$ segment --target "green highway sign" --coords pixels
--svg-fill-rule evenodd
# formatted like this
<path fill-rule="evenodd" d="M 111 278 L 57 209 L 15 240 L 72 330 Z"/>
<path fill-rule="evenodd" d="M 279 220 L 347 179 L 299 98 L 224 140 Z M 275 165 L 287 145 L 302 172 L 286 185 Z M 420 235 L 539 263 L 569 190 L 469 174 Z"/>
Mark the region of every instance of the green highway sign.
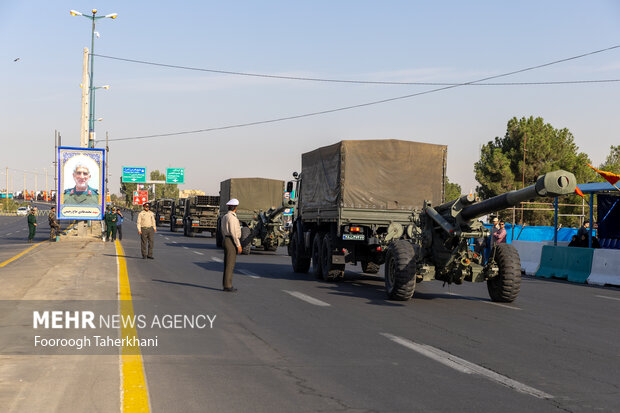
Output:
<path fill-rule="evenodd" d="M 167 168 L 166 177 L 166 183 L 179 184 L 183 184 L 184 182 L 184 168 Z"/>
<path fill-rule="evenodd" d="M 122 182 L 127 183 L 146 183 L 146 167 L 123 167 L 122 176 Z"/>

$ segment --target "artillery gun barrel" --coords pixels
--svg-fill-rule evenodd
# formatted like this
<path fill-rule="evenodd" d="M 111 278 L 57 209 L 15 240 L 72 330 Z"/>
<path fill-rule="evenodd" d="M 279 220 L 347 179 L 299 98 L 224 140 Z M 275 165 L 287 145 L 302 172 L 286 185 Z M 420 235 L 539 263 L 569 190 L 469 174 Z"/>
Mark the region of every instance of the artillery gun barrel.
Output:
<path fill-rule="evenodd" d="M 490 213 L 511 207 L 528 200 L 538 197 L 552 197 L 573 194 L 576 187 L 576 179 L 573 173 L 561 170 L 556 170 L 541 176 L 537 179 L 536 183 L 520 190 L 511 191 L 474 204 L 464 207 L 461 212 L 461 218 L 467 221 L 486 215 Z"/>

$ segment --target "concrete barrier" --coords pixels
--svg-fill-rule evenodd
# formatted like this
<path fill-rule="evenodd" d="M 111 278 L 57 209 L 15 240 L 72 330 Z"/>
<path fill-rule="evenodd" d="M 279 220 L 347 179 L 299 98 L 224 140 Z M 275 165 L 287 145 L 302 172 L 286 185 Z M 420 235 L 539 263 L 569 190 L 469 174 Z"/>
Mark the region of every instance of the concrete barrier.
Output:
<path fill-rule="evenodd" d="M 539 267 L 542 252 L 543 242 L 513 240 L 512 244 L 517 250 L 520 256 L 521 268 L 527 275 L 535 275 Z"/>
<path fill-rule="evenodd" d="M 603 285 L 610 284 L 608 285 L 620 286 L 620 250 L 608 249 L 595 249 L 593 254 L 592 269 L 590 275 L 587 280 L 587 284 Z"/>
<path fill-rule="evenodd" d="M 544 245 L 542 251 L 540 265 L 536 273 L 537 277 L 566 279 L 572 282 L 585 283 L 591 273 L 594 250 L 589 248 L 554 246 Z"/>

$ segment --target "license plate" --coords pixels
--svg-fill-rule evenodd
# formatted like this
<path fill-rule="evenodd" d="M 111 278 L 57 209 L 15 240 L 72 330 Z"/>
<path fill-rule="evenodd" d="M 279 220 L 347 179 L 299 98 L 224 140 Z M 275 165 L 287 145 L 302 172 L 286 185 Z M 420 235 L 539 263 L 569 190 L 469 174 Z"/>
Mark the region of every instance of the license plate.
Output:
<path fill-rule="evenodd" d="M 363 234 L 343 234 L 342 239 L 345 240 L 357 240 L 361 241 L 365 240 L 365 235 Z"/>

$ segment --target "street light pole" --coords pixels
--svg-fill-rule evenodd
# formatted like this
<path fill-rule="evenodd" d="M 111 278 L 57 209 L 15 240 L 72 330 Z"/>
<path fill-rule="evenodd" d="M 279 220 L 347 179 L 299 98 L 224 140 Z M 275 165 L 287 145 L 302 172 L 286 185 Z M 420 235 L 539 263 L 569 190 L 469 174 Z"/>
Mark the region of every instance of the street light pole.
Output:
<path fill-rule="evenodd" d="M 94 75 L 94 48 L 95 26 L 95 20 L 103 18 L 108 18 L 115 19 L 118 13 L 114 13 L 103 16 L 96 16 L 97 10 L 93 8 L 92 13 L 92 17 L 73 10 L 69 11 L 72 16 L 82 16 L 92 20 L 91 47 L 90 51 L 89 90 L 89 120 L 88 147 L 93 149 L 95 140 L 94 131 L 94 118 L 95 114 L 94 107 L 94 93 L 95 89 L 93 85 Z"/>

